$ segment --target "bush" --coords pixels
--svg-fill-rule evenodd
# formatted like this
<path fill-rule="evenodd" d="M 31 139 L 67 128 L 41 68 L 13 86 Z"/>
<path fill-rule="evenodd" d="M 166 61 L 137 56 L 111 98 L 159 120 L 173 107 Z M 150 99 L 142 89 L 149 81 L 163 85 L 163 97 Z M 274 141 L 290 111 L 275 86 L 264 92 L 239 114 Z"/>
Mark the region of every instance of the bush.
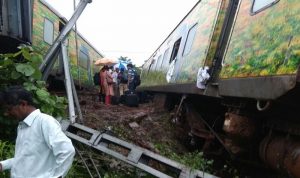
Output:
<path fill-rule="evenodd" d="M 54 117 L 64 117 L 66 114 L 65 110 L 67 105 L 67 101 L 64 97 L 60 97 L 52 95 L 47 91 L 45 82 L 40 80 L 42 75 L 39 70 L 39 66 L 42 60 L 42 55 L 33 50 L 30 46 L 23 45 L 18 48 L 20 49 L 17 53 L 0 54 L 0 91 L 4 90 L 8 87 L 14 85 L 21 85 L 28 91 L 32 92 L 33 96 L 34 102 L 41 110 L 43 112 L 53 116 Z M 17 124 L 3 116 L 3 111 L 0 111 L 0 129 L 1 139 L 11 140 L 10 139 L 15 136 L 15 126 Z"/>

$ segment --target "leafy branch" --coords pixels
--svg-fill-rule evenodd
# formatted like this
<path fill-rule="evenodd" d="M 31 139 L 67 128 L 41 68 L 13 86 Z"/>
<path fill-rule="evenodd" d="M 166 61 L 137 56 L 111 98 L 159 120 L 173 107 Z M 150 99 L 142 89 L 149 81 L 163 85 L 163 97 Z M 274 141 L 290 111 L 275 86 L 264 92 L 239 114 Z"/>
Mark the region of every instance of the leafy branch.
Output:
<path fill-rule="evenodd" d="M 33 95 L 34 102 L 36 106 L 41 109 L 42 112 L 52 115 L 54 117 L 65 117 L 65 110 L 67 105 L 67 101 L 65 97 L 60 97 L 50 94 L 47 90 L 45 81 L 41 81 L 42 74 L 39 70 L 39 66 L 41 63 L 43 58 L 41 54 L 36 51 L 30 46 L 25 45 L 21 45 L 18 52 L 5 54 L 0 54 L 0 91 L 10 86 L 15 85 L 22 85 L 26 90 L 30 91 Z M 7 119 L 5 119 L 1 111 L 0 116 L 0 127 L 3 127 L 3 124 L 7 123 Z M 5 130 L 4 128 L 0 130 Z"/>

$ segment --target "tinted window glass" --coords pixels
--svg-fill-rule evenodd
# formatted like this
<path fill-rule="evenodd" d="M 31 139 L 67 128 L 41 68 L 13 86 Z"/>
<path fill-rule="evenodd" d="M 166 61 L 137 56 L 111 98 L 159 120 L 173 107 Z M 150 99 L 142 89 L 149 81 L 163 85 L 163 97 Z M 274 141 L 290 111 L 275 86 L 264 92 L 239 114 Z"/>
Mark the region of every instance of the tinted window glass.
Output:
<path fill-rule="evenodd" d="M 251 11 L 252 13 L 256 13 L 263 10 L 263 9 L 268 7 L 269 6 L 270 6 L 275 3 L 279 1 L 280 0 L 253 0 L 252 10 Z"/>
<path fill-rule="evenodd" d="M 49 20 L 46 17 L 44 20 L 44 41 L 51 45 L 53 44 L 54 28 L 53 22 Z"/>
<path fill-rule="evenodd" d="M 197 24 L 192 27 L 190 29 L 188 33 L 188 35 L 185 45 L 183 53 L 183 56 L 187 55 L 191 50 L 193 43 L 196 32 L 197 26 Z"/>
<path fill-rule="evenodd" d="M 169 61 L 167 59 L 169 51 L 169 47 L 164 53 L 163 59 L 162 62 L 162 66 L 166 66 L 167 65 Z"/>
<path fill-rule="evenodd" d="M 172 52 L 171 57 L 169 61 L 170 65 L 172 61 L 176 59 L 177 59 L 177 55 L 179 50 L 181 39 L 182 38 L 179 39 L 174 43 Z"/>
<path fill-rule="evenodd" d="M 154 63 L 155 63 L 155 58 L 154 60 L 152 57 L 151 62 L 149 66 L 148 72 L 149 74 L 150 69 L 151 71 Z"/>
<path fill-rule="evenodd" d="M 152 63 L 151 64 L 151 70 L 152 72 L 155 68 L 157 61 L 157 59 L 153 59 Z"/>
<path fill-rule="evenodd" d="M 79 59 L 79 65 L 84 68 L 87 69 L 88 69 L 89 62 L 87 61 L 89 61 L 88 50 L 84 47 L 83 46 L 80 48 Z"/>
<path fill-rule="evenodd" d="M 155 70 L 159 70 L 161 64 L 162 58 L 162 56 L 160 55 L 157 60 Z"/>

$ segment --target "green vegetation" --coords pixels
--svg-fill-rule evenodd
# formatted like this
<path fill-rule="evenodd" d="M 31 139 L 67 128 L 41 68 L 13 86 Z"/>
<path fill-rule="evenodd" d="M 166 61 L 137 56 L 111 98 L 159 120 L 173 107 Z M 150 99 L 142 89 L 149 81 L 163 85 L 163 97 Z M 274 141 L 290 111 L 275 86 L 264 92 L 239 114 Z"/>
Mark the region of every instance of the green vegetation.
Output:
<path fill-rule="evenodd" d="M 12 143 L 6 142 L 0 140 L 0 160 L 2 160 L 12 157 L 14 153 L 14 145 Z M 3 178 L 9 178 L 10 176 L 10 175 L 9 171 L 3 171 L 5 172 L 0 172 L 0 177 Z"/>
<path fill-rule="evenodd" d="M 32 92 L 34 98 L 34 102 L 36 106 L 41 109 L 41 111 L 49 114 L 55 117 L 63 117 L 66 115 L 65 111 L 67 104 L 66 98 L 52 95 L 48 92 L 46 88 L 46 84 L 44 81 L 40 81 L 41 73 L 38 68 L 42 60 L 42 55 L 33 50 L 30 46 L 23 45 L 19 47 L 19 51 L 15 53 L 4 54 L 0 54 L 0 91 L 4 90 L 8 87 L 14 85 L 21 85 L 27 90 Z M 14 149 L 14 145 L 11 143 L 15 140 L 17 123 L 11 119 L 8 118 L 3 115 L 4 111 L 0 111 L 0 135 L 1 133 L 0 142 L 0 156 L 1 160 L 9 158 L 13 155 Z M 2 176 L 8 176 L 8 173 L 3 173 Z"/>
<path fill-rule="evenodd" d="M 156 148 L 160 151 L 161 154 L 171 159 L 176 161 L 193 169 L 211 173 L 213 172 L 212 168 L 213 164 L 213 160 L 206 159 L 204 156 L 203 152 L 196 151 L 183 154 L 180 155 L 171 150 L 171 148 L 169 148 L 164 145 L 160 144 L 155 144 Z"/>
<path fill-rule="evenodd" d="M 3 90 L 8 87 L 14 85 L 22 85 L 27 90 L 32 92 L 34 98 L 34 102 L 42 111 L 51 115 L 55 117 L 65 116 L 65 110 L 67 105 L 67 101 L 64 97 L 60 97 L 52 95 L 48 92 L 46 88 L 46 84 L 44 81 L 40 81 L 41 77 L 41 73 L 38 68 L 42 60 L 42 55 L 33 50 L 30 46 L 24 46 L 19 47 L 20 51 L 16 53 L 0 54 L 0 74 L 1 72 L 0 81 L 0 90 Z M 0 116 L 0 120 L 3 120 L 3 118 Z"/>
<path fill-rule="evenodd" d="M 149 71 L 149 73 L 147 74 L 143 74 L 143 77 L 142 86 L 160 85 L 159 84 L 163 85 L 167 82 L 166 79 L 166 72 L 158 71 Z"/>

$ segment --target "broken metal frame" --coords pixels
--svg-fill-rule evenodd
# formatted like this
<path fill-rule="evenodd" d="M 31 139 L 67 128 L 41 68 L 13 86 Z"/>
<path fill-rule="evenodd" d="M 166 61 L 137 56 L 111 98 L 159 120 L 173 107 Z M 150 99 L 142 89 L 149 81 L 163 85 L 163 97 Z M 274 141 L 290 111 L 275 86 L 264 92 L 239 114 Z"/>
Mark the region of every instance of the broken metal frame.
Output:
<path fill-rule="evenodd" d="M 126 163 L 136 167 L 157 177 L 164 178 L 170 178 L 173 177 L 159 170 L 151 165 L 151 160 L 161 165 L 166 166 L 166 168 L 176 174 L 180 178 L 217 178 L 216 176 L 209 174 L 199 170 L 194 170 L 179 163 L 145 149 L 124 141 L 105 133 L 97 131 L 83 125 L 75 123 L 71 125 L 66 120 L 61 123 L 64 131 L 66 135 L 70 138 L 78 141 L 96 150 L 100 151 L 104 153 L 120 160 Z M 79 136 L 83 134 L 85 136 Z M 121 149 L 126 151 L 120 151 Z"/>
<path fill-rule="evenodd" d="M 79 149 L 75 147 L 76 152 L 79 156 L 82 161 L 82 162 L 87 170 L 91 178 L 95 178 L 94 177 L 89 166 L 88 165 L 87 160 L 91 161 L 91 163 L 96 172 L 96 173 L 98 177 L 99 178 L 101 178 L 101 176 L 94 161 L 93 160 L 92 156 L 90 155 L 88 151 L 83 150 L 79 150 Z M 85 153 L 88 154 L 88 158 L 86 159 L 85 159 L 83 154 Z"/>

